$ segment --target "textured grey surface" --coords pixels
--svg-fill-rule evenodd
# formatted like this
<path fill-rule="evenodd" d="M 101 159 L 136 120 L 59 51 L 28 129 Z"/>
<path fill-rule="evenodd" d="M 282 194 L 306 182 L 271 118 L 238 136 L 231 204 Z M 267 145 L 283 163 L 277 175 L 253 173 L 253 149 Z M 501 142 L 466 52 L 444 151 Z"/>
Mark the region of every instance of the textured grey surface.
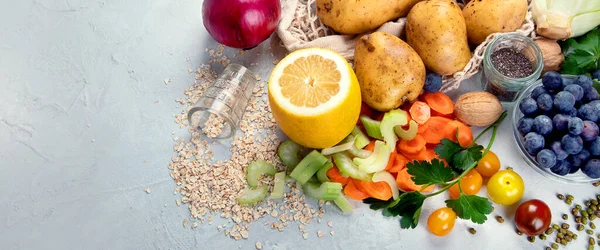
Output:
<path fill-rule="evenodd" d="M 261 241 L 265 249 L 293 249 L 304 248 L 365 249 L 369 248 L 402 249 L 422 248 L 427 249 L 516 249 L 529 248 L 542 249 L 543 244 L 539 240 L 533 245 L 514 233 L 511 214 L 514 208 L 496 207 L 494 214 L 503 214 L 507 222 L 499 224 L 493 219 L 482 226 L 459 220 L 451 234 L 442 238 L 430 235 L 425 227 L 427 215 L 435 208 L 443 205 L 443 196 L 427 202 L 418 228 L 414 230 L 400 230 L 397 220 L 385 218 L 361 205 L 352 215 L 342 215 L 332 206 L 321 223 L 311 222 L 309 240 L 303 240 L 295 223 L 281 233 L 262 224 L 266 219 L 253 224 L 249 240 L 235 241 L 226 237 L 215 228 L 225 222 L 217 220 L 211 225 L 200 225 L 197 229 L 183 228 L 182 221 L 190 216 L 186 206 L 177 207 L 175 201 L 179 196 L 173 194 L 174 183 L 169 176 L 168 164 L 173 153 L 172 131 L 183 138 L 187 134 L 173 122 L 173 115 L 182 109 L 174 102 L 193 81 L 193 75 L 186 71 L 208 60 L 205 47 L 216 48 L 216 44 L 207 35 L 201 23 L 201 1 L 181 0 L 127 1 L 87 0 L 0 0 L 0 249 L 218 249 L 253 249 L 255 241 Z M 509 122 L 505 122 L 494 147 L 505 166 L 512 166 L 525 178 L 527 188 L 525 198 L 540 198 L 552 205 L 555 222 L 568 208 L 553 197 L 556 191 L 571 193 L 582 199 L 589 197 L 598 191 L 590 186 L 565 185 L 545 179 L 527 166 L 516 151 Z M 255 69 L 266 79 L 272 65 L 267 43 L 233 61 L 248 65 L 252 62 L 261 62 Z M 582 237 L 573 248 L 583 249 L 586 238 Z M 472 226 L 479 230 L 476 236 L 470 235 L 466 229 Z M 321 239 L 316 238 L 317 229 L 327 234 Z M 331 229 L 324 223 L 331 220 L 335 225 Z M 335 230 L 335 237 L 328 234 L 329 230 Z M 145 187 L 152 190 L 149 195 L 144 192 Z M 168 78 L 173 79 L 168 85 L 163 82 Z"/>

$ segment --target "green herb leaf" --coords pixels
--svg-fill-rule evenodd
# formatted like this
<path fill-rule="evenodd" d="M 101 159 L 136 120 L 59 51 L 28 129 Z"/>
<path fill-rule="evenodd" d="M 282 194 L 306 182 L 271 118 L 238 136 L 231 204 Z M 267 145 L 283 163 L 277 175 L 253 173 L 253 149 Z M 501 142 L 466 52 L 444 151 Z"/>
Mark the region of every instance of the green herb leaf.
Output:
<path fill-rule="evenodd" d="M 600 81 L 596 79 L 594 79 L 593 82 L 593 86 L 600 94 Z"/>
<path fill-rule="evenodd" d="M 589 72 L 600 68 L 600 29 L 594 29 L 584 35 L 577 38 L 571 38 L 562 43 L 562 49 L 565 56 L 565 60 L 561 67 L 561 73 L 566 74 L 585 74 Z"/>
<path fill-rule="evenodd" d="M 419 192 L 408 192 L 402 194 L 398 199 L 398 203 L 388 209 L 390 213 L 395 214 L 402 216 L 400 223 L 402 228 L 414 228 L 417 226 L 422 206 L 424 201 L 427 197 Z"/>
<path fill-rule="evenodd" d="M 451 169 L 453 168 L 445 167 L 443 162 L 437 159 L 433 159 L 431 162 L 423 161 L 413 161 L 407 164 L 406 166 L 408 170 L 407 172 L 412 176 L 412 180 L 418 185 L 440 184 L 444 184 L 449 181 L 453 179 L 457 174 Z"/>
<path fill-rule="evenodd" d="M 456 168 L 461 170 L 465 170 L 467 169 L 473 164 L 479 161 L 482 157 L 482 153 L 483 147 L 479 145 L 464 149 L 452 156 L 452 158 L 451 165 Z"/>
<path fill-rule="evenodd" d="M 368 204 L 369 204 L 370 209 L 374 210 L 378 210 L 383 208 L 387 208 L 396 204 L 398 202 L 391 199 L 384 201 L 379 199 L 373 198 L 367 198 L 363 200 L 363 203 Z"/>
<path fill-rule="evenodd" d="M 463 147 L 459 144 L 452 141 L 448 139 L 442 139 L 439 145 L 438 145 L 434 148 L 434 152 L 440 156 L 442 158 L 446 159 L 447 161 L 451 161 L 453 155 L 463 150 Z"/>
<path fill-rule="evenodd" d="M 469 219 L 473 222 L 479 224 L 484 223 L 487 219 L 486 215 L 491 213 L 493 209 L 490 201 L 486 198 L 481 197 L 474 195 L 466 195 L 461 193 L 460 197 L 456 199 L 445 200 L 447 206 L 453 210 L 457 215 L 459 217 L 463 219 Z"/>

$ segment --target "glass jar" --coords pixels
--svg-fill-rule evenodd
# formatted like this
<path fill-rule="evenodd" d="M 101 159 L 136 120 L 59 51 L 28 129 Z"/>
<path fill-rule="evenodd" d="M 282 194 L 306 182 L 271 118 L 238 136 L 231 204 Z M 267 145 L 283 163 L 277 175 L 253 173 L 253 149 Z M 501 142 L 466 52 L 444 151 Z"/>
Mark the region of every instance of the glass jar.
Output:
<path fill-rule="evenodd" d="M 482 80 L 483 89 L 497 96 L 501 102 L 514 102 L 518 98 L 521 91 L 535 82 L 541 75 L 543 67 L 543 55 L 541 50 L 537 44 L 530 38 L 516 33 L 507 33 L 499 36 L 488 45 L 484 53 L 483 64 L 483 70 L 484 76 Z M 492 54 L 497 51 L 506 48 L 512 48 L 521 53 L 531 61 L 533 70 L 533 74 L 522 78 L 512 78 L 504 75 L 496 69 L 492 62 Z"/>

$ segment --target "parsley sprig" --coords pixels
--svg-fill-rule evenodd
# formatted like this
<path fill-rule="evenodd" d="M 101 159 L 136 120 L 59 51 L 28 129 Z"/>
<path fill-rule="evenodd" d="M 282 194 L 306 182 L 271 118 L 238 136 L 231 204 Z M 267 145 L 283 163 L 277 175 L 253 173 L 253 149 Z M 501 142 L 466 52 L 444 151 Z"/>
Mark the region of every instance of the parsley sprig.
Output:
<path fill-rule="evenodd" d="M 576 75 L 585 74 L 600 69 L 600 28 L 595 28 L 584 35 L 575 38 L 571 38 L 561 43 L 562 50 L 565 57 L 565 60 L 561 67 L 561 73 Z"/>
<path fill-rule="evenodd" d="M 464 147 L 459 144 L 445 138 L 441 142 L 434 150 L 438 155 L 449 163 L 450 167 L 445 167 L 443 162 L 435 158 L 431 162 L 425 161 L 414 161 L 407 164 L 408 173 L 412 175 L 412 180 L 418 185 L 425 187 L 436 184 L 443 185 L 443 188 L 433 193 L 425 195 L 417 191 L 402 193 L 398 199 L 385 201 L 370 198 L 364 200 L 364 203 L 370 204 L 370 208 L 374 210 L 382 209 L 383 215 L 392 217 L 401 216 L 400 222 L 401 228 L 415 228 L 418 224 L 420 214 L 424 201 L 428 198 L 441 194 L 455 184 L 459 183 L 462 178 L 471 170 L 476 167 L 478 163 L 489 151 L 495 139 L 498 127 L 508 114 L 504 111 L 498 120 L 480 133 L 469 146 Z M 491 213 L 493 208 L 490 201 L 486 198 L 473 195 L 467 195 L 463 193 L 462 189 L 459 184 L 460 196 L 456 199 L 450 199 L 445 201 L 447 207 L 451 208 L 455 212 L 459 218 L 470 220 L 475 223 L 482 224 L 487 220 L 487 215 Z M 482 146 L 476 144 L 482 135 L 490 130 L 492 130 L 491 138 L 485 150 Z"/>

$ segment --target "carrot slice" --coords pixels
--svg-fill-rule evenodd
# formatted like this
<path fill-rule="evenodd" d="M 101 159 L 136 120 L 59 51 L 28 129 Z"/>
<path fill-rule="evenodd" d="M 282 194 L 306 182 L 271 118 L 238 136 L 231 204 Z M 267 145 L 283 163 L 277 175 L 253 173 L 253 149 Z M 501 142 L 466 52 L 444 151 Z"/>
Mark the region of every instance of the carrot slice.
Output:
<path fill-rule="evenodd" d="M 395 162 L 397 153 L 396 152 L 392 152 L 389 157 L 388 162 L 385 169 L 383 169 L 389 172 L 388 170 L 392 168 L 393 167 L 394 167 Z"/>
<path fill-rule="evenodd" d="M 431 111 L 429 106 L 424 102 L 419 101 L 415 101 L 409 110 L 411 117 L 415 121 L 420 124 L 423 124 L 427 122 L 431 116 L 430 111 Z"/>
<path fill-rule="evenodd" d="M 454 113 L 448 114 L 443 114 L 438 112 L 434 110 L 431 110 L 431 116 L 439 116 L 447 118 L 452 120 L 456 119 L 456 116 L 455 118 Z"/>
<path fill-rule="evenodd" d="M 419 124 L 418 127 L 418 132 L 416 133 L 421 134 L 425 133 L 429 126 L 429 122 L 427 122 L 423 124 Z"/>
<path fill-rule="evenodd" d="M 397 184 L 399 189 L 405 192 L 417 191 L 424 192 L 429 192 L 433 191 L 434 187 L 434 185 L 432 185 L 422 190 L 422 185 L 416 185 L 412 179 L 411 180 L 412 176 L 407 172 L 409 170 L 406 168 L 404 168 L 397 174 L 396 181 Z"/>
<path fill-rule="evenodd" d="M 392 167 L 385 170 L 391 173 L 397 173 L 401 170 L 405 168 L 407 163 L 411 161 L 405 156 L 401 154 L 397 154 L 397 152 L 394 156 L 394 163 Z"/>
<path fill-rule="evenodd" d="M 385 182 L 368 182 L 357 180 L 353 180 L 354 183 L 358 189 L 368 194 L 370 197 L 382 200 L 388 200 L 393 197 L 392 196 L 392 192 L 389 184 Z"/>
<path fill-rule="evenodd" d="M 361 200 L 371 197 L 366 193 L 357 188 L 352 179 L 348 181 L 348 184 L 344 187 L 344 191 L 343 189 L 345 195 L 355 200 Z"/>
<path fill-rule="evenodd" d="M 345 177 L 341 175 L 338 168 L 334 165 L 333 167 L 328 170 L 327 170 L 326 174 L 329 178 L 331 181 L 341 183 L 343 187 L 344 186 L 347 185 L 350 179 L 349 177 Z"/>
<path fill-rule="evenodd" d="M 400 140 L 397 146 L 397 150 L 402 153 L 409 154 L 411 155 L 419 153 L 426 146 L 426 142 L 424 138 L 420 135 L 418 134 L 411 140 Z"/>
<path fill-rule="evenodd" d="M 454 104 L 450 98 L 445 94 L 441 92 L 429 93 L 425 92 L 421 97 L 429 106 L 432 110 L 436 110 L 435 111 L 445 115 L 452 114 L 454 111 Z"/>
<path fill-rule="evenodd" d="M 463 123 L 457 120 L 453 120 L 446 125 L 443 132 L 444 137 L 454 142 L 457 142 L 462 146 L 465 147 L 472 143 L 474 138 L 473 139 L 473 134 L 471 128 Z M 457 140 L 457 129 L 458 131 L 458 142 Z"/>
<path fill-rule="evenodd" d="M 374 151 L 375 144 L 375 140 L 371 141 L 370 142 L 366 147 L 365 145 L 364 150 L 366 150 L 372 152 Z"/>
<path fill-rule="evenodd" d="M 440 140 L 444 138 L 443 132 L 445 127 L 448 123 L 452 121 L 452 120 L 444 117 L 436 116 L 432 116 L 428 121 L 425 126 L 427 126 L 427 128 L 424 132 L 420 134 L 427 143 L 434 144 L 439 144 Z"/>

